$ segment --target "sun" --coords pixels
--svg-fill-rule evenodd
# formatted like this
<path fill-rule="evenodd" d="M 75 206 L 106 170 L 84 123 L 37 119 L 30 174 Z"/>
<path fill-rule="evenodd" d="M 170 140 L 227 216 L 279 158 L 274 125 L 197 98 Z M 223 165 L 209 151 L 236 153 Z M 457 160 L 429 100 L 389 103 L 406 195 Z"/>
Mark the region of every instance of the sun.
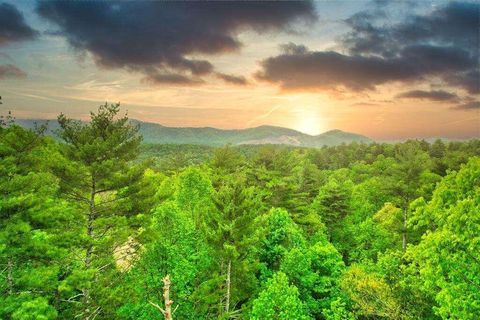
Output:
<path fill-rule="evenodd" d="M 321 116 L 317 112 L 313 112 L 309 110 L 304 112 L 300 112 L 297 117 L 297 120 L 295 125 L 295 129 L 307 134 L 312 135 L 317 135 L 321 133 L 325 130 L 324 126 L 324 122 Z"/>

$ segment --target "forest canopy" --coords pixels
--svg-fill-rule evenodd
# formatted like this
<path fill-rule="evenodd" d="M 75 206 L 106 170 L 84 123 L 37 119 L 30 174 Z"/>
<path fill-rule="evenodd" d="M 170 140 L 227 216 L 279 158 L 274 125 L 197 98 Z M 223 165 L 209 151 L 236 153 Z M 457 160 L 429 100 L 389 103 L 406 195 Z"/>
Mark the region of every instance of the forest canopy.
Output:
<path fill-rule="evenodd" d="M 420 139 L 397 143 L 355 143 L 319 148 L 299 148 L 273 145 L 212 147 L 188 145 L 161 145 L 143 144 L 138 125 L 121 112 L 119 105 L 105 104 L 92 114 L 89 122 L 76 121 L 63 114 L 58 116 L 59 127 L 55 137 L 45 136 L 45 127 L 21 128 L 10 115 L 0 120 L 0 318 L 13 320 L 92 319 L 273 319 L 292 320 L 315 319 L 338 320 L 363 319 L 478 319 L 480 309 L 480 140 L 427 142 Z"/>

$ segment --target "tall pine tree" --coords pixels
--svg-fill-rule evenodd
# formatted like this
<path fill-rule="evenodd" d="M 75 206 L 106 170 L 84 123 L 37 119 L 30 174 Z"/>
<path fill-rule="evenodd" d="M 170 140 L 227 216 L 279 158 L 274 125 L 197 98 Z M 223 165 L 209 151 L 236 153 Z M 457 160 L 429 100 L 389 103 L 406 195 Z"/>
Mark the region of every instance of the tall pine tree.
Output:
<path fill-rule="evenodd" d="M 109 311 L 109 293 L 106 289 L 114 280 L 115 264 L 113 253 L 115 248 L 125 243 L 128 233 L 128 219 L 116 207 L 120 191 L 137 181 L 141 178 L 141 171 L 131 175 L 131 161 L 137 157 L 141 138 L 138 134 L 138 127 L 130 124 L 127 115 L 119 116 L 119 104 L 105 105 L 99 107 L 97 113 L 92 112 L 90 122 L 84 122 L 71 119 L 62 114 L 58 118 L 60 129 L 57 133 L 64 143 L 63 147 L 64 153 L 69 161 L 68 165 L 59 168 L 57 172 L 61 180 L 61 185 L 65 196 L 84 214 L 78 223 L 82 225 L 82 232 L 78 235 L 83 239 L 79 249 L 80 261 L 75 262 L 75 268 L 65 286 L 65 290 L 70 290 L 73 296 L 80 298 L 80 302 L 76 317 L 89 320 L 99 314 L 107 315 Z"/>

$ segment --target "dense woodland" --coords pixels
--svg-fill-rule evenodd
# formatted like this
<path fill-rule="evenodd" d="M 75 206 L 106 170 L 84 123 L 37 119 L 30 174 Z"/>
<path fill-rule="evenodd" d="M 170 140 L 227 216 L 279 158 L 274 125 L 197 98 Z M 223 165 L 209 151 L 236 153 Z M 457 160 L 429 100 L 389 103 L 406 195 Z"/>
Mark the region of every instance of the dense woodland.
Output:
<path fill-rule="evenodd" d="M 61 114 L 55 138 L 44 135 L 44 125 L 32 130 L 19 127 L 11 117 L 1 118 L 0 135 L 0 318 L 20 320 L 75 319 L 256 319 L 302 320 L 307 319 L 349 320 L 355 319 L 479 319 L 480 308 L 480 140 L 429 143 L 415 140 L 394 144 L 358 143 L 313 149 L 276 146 L 227 146 L 219 148 L 175 145 L 144 145 L 137 126 L 121 113 L 118 105 L 104 105 L 91 115 L 91 122 L 79 122 Z M 164 282 L 169 282 L 169 300 L 165 306 Z"/>

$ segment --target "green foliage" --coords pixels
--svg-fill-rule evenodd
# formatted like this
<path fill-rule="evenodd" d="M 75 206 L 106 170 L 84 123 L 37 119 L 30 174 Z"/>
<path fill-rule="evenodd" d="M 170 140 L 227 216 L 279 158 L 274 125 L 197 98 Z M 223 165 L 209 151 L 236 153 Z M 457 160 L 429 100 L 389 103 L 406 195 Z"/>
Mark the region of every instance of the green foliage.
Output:
<path fill-rule="evenodd" d="M 333 176 L 328 179 L 327 183 L 320 187 L 319 192 L 312 204 L 312 208 L 321 219 L 326 226 L 328 238 L 339 250 L 346 261 L 348 260 L 348 254 L 344 239 L 352 238 L 348 233 L 347 225 L 344 220 L 348 217 L 352 210 L 352 197 L 351 197 L 353 185 L 349 179 L 344 178 L 345 181 L 341 181 Z M 340 174 L 337 170 L 336 174 Z M 344 176 L 342 173 L 340 176 Z"/>
<path fill-rule="evenodd" d="M 162 278 L 169 274 L 172 282 L 170 289 L 175 319 L 316 319 L 339 320 L 366 319 L 476 319 L 480 313 L 480 264 L 477 256 L 480 251 L 480 142 L 410 141 L 395 144 L 355 143 L 312 149 L 284 146 L 229 145 L 219 148 L 189 145 L 141 145 L 138 125 L 119 115 L 119 105 L 102 105 L 88 122 L 74 121 L 61 114 L 56 125 L 59 141 L 43 136 L 52 133 L 44 126 L 31 126 L 33 131 L 18 127 L 12 115 L 0 120 L 0 319 L 161 319 L 162 315 L 149 302 L 164 306 Z M 221 144 L 228 140 L 268 138 L 273 129 L 264 127 L 237 132 L 185 129 L 191 141 L 211 137 L 210 143 Z M 156 139 L 174 139 L 179 132 L 166 128 L 158 131 L 167 136 Z M 345 134 L 332 131 L 321 138 L 333 141 Z M 142 124 L 150 135 L 156 132 L 156 125 Z M 287 129 L 277 129 L 281 133 L 293 133 Z"/>
<path fill-rule="evenodd" d="M 426 289 L 434 294 L 438 306 L 434 311 L 443 318 L 473 319 L 477 318 L 480 311 L 480 277 L 480 263 L 478 259 L 480 245 L 480 158 L 472 158 L 472 159 L 457 172 L 452 172 L 442 180 L 435 191 L 431 201 L 417 208 L 417 212 L 427 217 L 427 229 L 418 245 L 411 248 L 410 253 L 413 260 L 417 265 Z"/>
<path fill-rule="evenodd" d="M 201 237 L 195 229 L 194 223 L 188 212 L 181 210 L 175 201 L 167 201 L 156 208 L 153 213 L 152 232 L 155 238 L 152 242 L 142 249 L 142 255 L 140 261 L 136 262 L 128 277 L 128 283 L 131 291 L 131 295 L 135 297 L 134 301 L 129 302 L 123 306 L 119 313 L 124 319 L 151 319 L 158 312 L 148 302 L 162 303 L 163 284 L 161 280 L 165 275 L 169 274 L 172 282 L 172 292 L 171 297 L 175 304 L 183 306 L 175 315 L 182 319 L 201 319 L 205 317 L 193 307 L 196 301 L 190 299 L 196 288 L 205 278 L 205 273 L 210 263 L 209 252 Z"/>
<path fill-rule="evenodd" d="M 129 221 L 133 217 L 142 213 L 128 207 L 126 199 L 130 196 L 138 196 L 134 190 L 143 176 L 143 169 L 131 164 L 136 157 L 141 138 L 138 134 L 138 127 L 131 125 L 127 116 L 118 117 L 119 105 L 105 105 L 100 106 L 97 113 L 91 113 L 91 121 L 86 123 L 70 119 L 62 114 L 58 117 L 59 126 L 58 135 L 65 142 L 61 146 L 64 154 L 68 161 L 59 164 L 56 169 L 64 197 L 82 213 L 81 228 L 78 235 L 81 241 L 69 266 L 70 271 L 65 277 L 64 294 L 69 294 L 68 300 L 78 297 L 73 301 L 80 301 L 77 311 L 73 308 L 72 316 L 95 317 L 99 314 L 107 315 L 115 312 L 116 290 L 108 290 L 119 278 L 114 251 L 125 244 L 131 231 Z M 131 200 L 132 206 L 136 202 Z"/>
<path fill-rule="evenodd" d="M 325 309 L 323 312 L 324 316 L 326 320 L 354 320 L 356 319 L 354 315 L 348 308 L 346 303 L 340 298 L 337 298 L 331 302 L 330 307 L 329 309 Z"/>
<path fill-rule="evenodd" d="M 60 281 L 62 263 L 68 258 L 68 247 L 75 243 L 75 229 L 74 222 L 78 217 L 62 200 L 58 201 L 58 181 L 52 173 L 49 158 L 52 162 L 61 157 L 51 141 L 42 137 L 42 131 L 30 131 L 14 125 L 0 129 L 0 200 L 0 264 L 2 268 L 0 279 L 0 318 L 33 319 L 35 314 L 40 319 L 54 319 L 57 313 L 52 305 L 57 303 L 51 297 L 56 294 Z"/>
<path fill-rule="evenodd" d="M 293 248 L 286 254 L 282 261 L 280 269 L 287 275 L 290 280 L 299 290 L 301 299 L 305 302 L 310 314 L 317 318 L 321 316 L 323 310 L 328 309 L 334 297 L 334 292 L 337 285 L 337 281 L 344 267 L 344 264 L 340 255 L 333 245 L 322 235 L 315 237 L 319 240 L 311 246 L 304 248 Z"/>
<path fill-rule="evenodd" d="M 213 205 L 212 198 L 214 190 L 210 180 L 199 168 L 189 168 L 181 173 L 179 177 L 178 187 L 176 192 L 175 197 L 181 209 L 184 210 L 190 214 L 191 218 L 196 224 L 199 227 L 204 225 L 209 216 L 208 214 L 213 212 Z"/>
<path fill-rule="evenodd" d="M 342 289 L 354 303 L 355 313 L 360 316 L 371 317 L 381 317 L 389 319 L 401 319 L 402 311 L 393 291 L 391 287 L 377 274 L 366 270 L 360 266 L 352 265 L 348 269 L 343 276 L 340 283 Z"/>
<path fill-rule="evenodd" d="M 56 310 L 51 306 L 45 298 L 40 297 L 33 300 L 23 302 L 20 306 L 12 315 L 12 320 L 50 320 L 57 319 L 58 314 Z"/>
<path fill-rule="evenodd" d="M 257 247 L 259 239 L 253 235 L 259 226 L 259 221 L 263 212 L 262 201 L 257 189 L 254 187 L 246 185 L 246 176 L 237 173 L 224 176 L 214 196 L 214 200 L 218 215 L 211 233 L 213 236 L 209 242 L 217 249 L 219 260 L 226 270 L 224 272 L 225 276 L 230 278 L 231 283 L 230 298 L 232 305 L 236 305 L 240 301 L 245 301 L 256 288 L 256 281 L 255 274 L 257 267 L 255 253 L 252 249 Z"/>
<path fill-rule="evenodd" d="M 270 319 L 289 320 L 293 319 L 302 320 L 312 319 L 306 311 L 306 307 L 300 299 L 298 290 L 295 286 L 289 285 L 287 276 L 283 272 L 278 272 L 268 281 L 264 290 L 260 293 L 258 298 L 254 300 L 253 305 L 252 315 L 250 319 L 255 320 Z"/>
<path fill-rule="evenodd" d="M 338 230 L 343 219 L 347 216 L 350 211 L 350 206 L 351 182 L 347 181 L 341 183 L 334 178 L 331 178 L 325 185 L 321 187 L 318 195 L 315 199 L 313 205 L 316 211 L 321 217 L 323 222 L 324 222 L 331 237 L 333 237 L 334 233 Z"/>
<path fill-rule="evenodd" d="M 306 246 L 306 241 L 300 229 L 293 221 L 286 210 L 282 209 L 272 209 L 268 215 L 266 221 L 266 227 L 262 230 L 263 236 L 259 250 L 259 255 L 261 266 L 260 270 L 261 278 L 264 279 L 269 277 L 275 272 L 279 270 L 281 261 L 286 253 L 293 248 L 302 247 Z"/>
<path fill-rule="evenodd" d="M 213 147 L 206 146 L 183 144 L 185 145 L 167 144 L 162 144 L 142 143 L 140 150 L 139 160 L 151 160 L 151 166 L 157 170 L 168 173 L 174 173 L 189 166 L 201 165 L 210 159 L 214 151 Z"/>

